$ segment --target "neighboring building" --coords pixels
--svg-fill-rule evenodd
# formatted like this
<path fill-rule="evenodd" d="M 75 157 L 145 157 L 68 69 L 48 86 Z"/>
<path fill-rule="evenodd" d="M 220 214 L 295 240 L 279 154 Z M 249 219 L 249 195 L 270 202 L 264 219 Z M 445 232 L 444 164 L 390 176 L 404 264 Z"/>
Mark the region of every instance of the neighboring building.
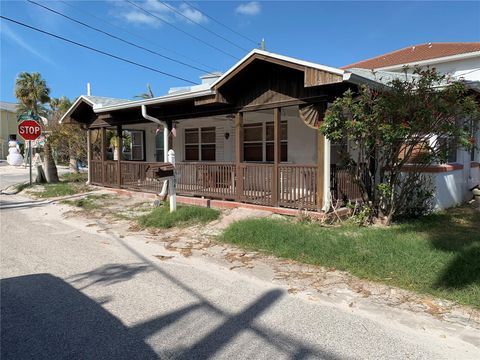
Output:
<path fill-rule="evenodd" d="M 385 71 L 402 73 L 407 69 L 410 74 L 415 67 L 436 69 L 439 73 L 448 75 L 456 79 L 462 79 L 478 92 L 480 79 L 480 42 L 474 43 L 431 43 L 415 45 L 342 67 L 342 69 L 367 69 L 375 71 Z M 480 155 L 478 151 L 467 151 L 455 148 L 449 153 L 449 163 L 431 167 L 432 176 L 437 188 L 436 207 L 441 208 L 446 208 L 462 203 L 471 196 L 470 188 L 480 184 Z M 480 131 L 475 134 L 477 144 L 480 144 Z"/>
<path fill-rule="evenodd" d="M 81 124 L 89 129 L 89 178 L 92 184 L 159 193 L 163 184 L 147 177 L 148 167 L 164 161 L 165 151 L 173 148 L 176 154 L 177 194 L 276 207 L 321 211 L 328 208 L 332 200 L 357 199 L 360 193 L 346 170 L 339 165 L 339 144 L 331 144 L 318 130 L 318 126 L 329 103 L 349 89 L 357 89 L 360 84 L 384 85 L 394 78 L 404 78 L 403 74 L 387 71 L 374 72 L 363 69 L 339 69 L 259 50 L 253 50 L 224 74 L 215 74 L 202 78 L 202 84 L 191 87 L 171 89 L 167 95 L 150 99 L 134 101 L 80 96 L 62 119 L 63 122 Z M 113 146 L 122 149 L 121 156 L 112 156 Z M 113 136 L 124 138 L 123 145 L 111 140 Z M 164 127 L 168 128 L 167 142 L 163 135 Z M 457 189 L 448 189 L 454 192 L 457 197 Z"/>
<path fill-rule="evenodd" d="M 461 78 L 471 81 L 480 81 L 480 43 L 428 43 L 411 46 L 369 59 L 361 61 L 342 67 L 342 69 L 360 68 L 374 70 L 378 70 L 399 72 L 403 72 L 406 66 L 411 71 L 417 66 L 435 68 L 438 72 L 451 75 L 457 78 Z"/>
<path fill-rule="evenodd" d="M 19 140 L 20 142 L 24 142 L 17 134 L 17 119 L 16 108 L 17 104 L 13 103 L 0 101 L 0 159 L 5 160 L 8 154 L 8 141 L 11 139 Z"/>

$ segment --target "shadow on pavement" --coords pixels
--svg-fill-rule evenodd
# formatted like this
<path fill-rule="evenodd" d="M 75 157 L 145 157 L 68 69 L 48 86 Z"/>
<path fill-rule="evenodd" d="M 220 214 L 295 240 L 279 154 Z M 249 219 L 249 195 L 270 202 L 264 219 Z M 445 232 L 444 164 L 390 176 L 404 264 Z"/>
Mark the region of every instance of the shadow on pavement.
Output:
<path fill-rule="evenodd" d="M 49 274 L 37 274 L 0 280 L 1 292 L 1 359 L 158 359 L 157 354 L 140 338 L 127 328 L 117 319 L 95 302 L 62 280 Z"/>

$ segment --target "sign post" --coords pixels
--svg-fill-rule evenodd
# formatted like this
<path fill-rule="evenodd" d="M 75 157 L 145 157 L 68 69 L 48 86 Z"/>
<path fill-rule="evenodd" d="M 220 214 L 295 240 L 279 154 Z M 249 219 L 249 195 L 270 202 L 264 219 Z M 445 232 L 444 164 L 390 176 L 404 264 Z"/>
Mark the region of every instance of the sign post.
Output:
<path fill-rule="evenodd" d="M 18 129 L 18 133 L 24 140 L 28 141 L 29 151 L 29 163 L 30 169 L 29 168 L 30 181 L 30 187 L 32 184 L 32 140 L 35 140 L 41 135 L 42 131 L 41 127 L 38 122 L 33 119 L 37 116 L 29 115 L 23 115 L 19 117 Z"/>

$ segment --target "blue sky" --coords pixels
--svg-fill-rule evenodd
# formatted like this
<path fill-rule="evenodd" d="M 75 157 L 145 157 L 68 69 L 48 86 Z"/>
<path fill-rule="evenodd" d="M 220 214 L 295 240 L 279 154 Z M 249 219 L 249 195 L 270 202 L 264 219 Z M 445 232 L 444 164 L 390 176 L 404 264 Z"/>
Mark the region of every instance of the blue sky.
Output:
<path fill-rule="evenodd" d="M 194 1 L 189 3 L 238 32 L 259 42 L 263 37 L 269 51 L 337 67 L 411 45 L 428 42 L 480 41 L 480 2 L 313 2 L 286 1 L 282 2 L 216 1 Z M 131 99 L 136 94 L 145 92 L 147 83 L 151 84 L 155 95 L 162 95 L 171 87 L 189 85 L 181 81 L 103 56 L 2 20 L 0 29 L 1 35 L 1 79 L 0 100 L 14 101 L 14 80 L 21 71 L 40 72 L 52 90 L 51 95 L 57 97 L 64 95 L 73 98 L 86 93 L 86 83 L 91 82 L 93 95 Z M 219 34 L 244 49 L 251 50 L 255 44 L 227 30 L 182 1 L 166 2 L 185 17 L 169 9 L 158 0 L 135 2 L 162 19 L 233 56 L 229 56 L 186 35 L 124 1 L 74 1 L 68 2 L 34 0 L 48 7 L 132 42 L 203 69 L 225 71 L 247 53 L 189 21 L 186 17 Z M 26 1 L 2 1 L 0 14 L 41 29 L 186 79 L 197 82 L 202 72 L 167 60 L 94 32 Z"/>

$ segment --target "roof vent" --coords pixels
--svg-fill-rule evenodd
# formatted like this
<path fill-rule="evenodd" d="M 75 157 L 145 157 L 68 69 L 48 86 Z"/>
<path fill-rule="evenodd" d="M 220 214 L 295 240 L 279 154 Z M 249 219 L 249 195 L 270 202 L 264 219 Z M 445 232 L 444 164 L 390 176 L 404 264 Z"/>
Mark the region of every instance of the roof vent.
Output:
<path fill-rule="evenodd" d="M 214 82 L 223 75 L 222 74 L 221 72 L 210 72 L 212 73 L 208 73 L 200 77 L 202 81 L 202 84 L 210 84 Z"/>

